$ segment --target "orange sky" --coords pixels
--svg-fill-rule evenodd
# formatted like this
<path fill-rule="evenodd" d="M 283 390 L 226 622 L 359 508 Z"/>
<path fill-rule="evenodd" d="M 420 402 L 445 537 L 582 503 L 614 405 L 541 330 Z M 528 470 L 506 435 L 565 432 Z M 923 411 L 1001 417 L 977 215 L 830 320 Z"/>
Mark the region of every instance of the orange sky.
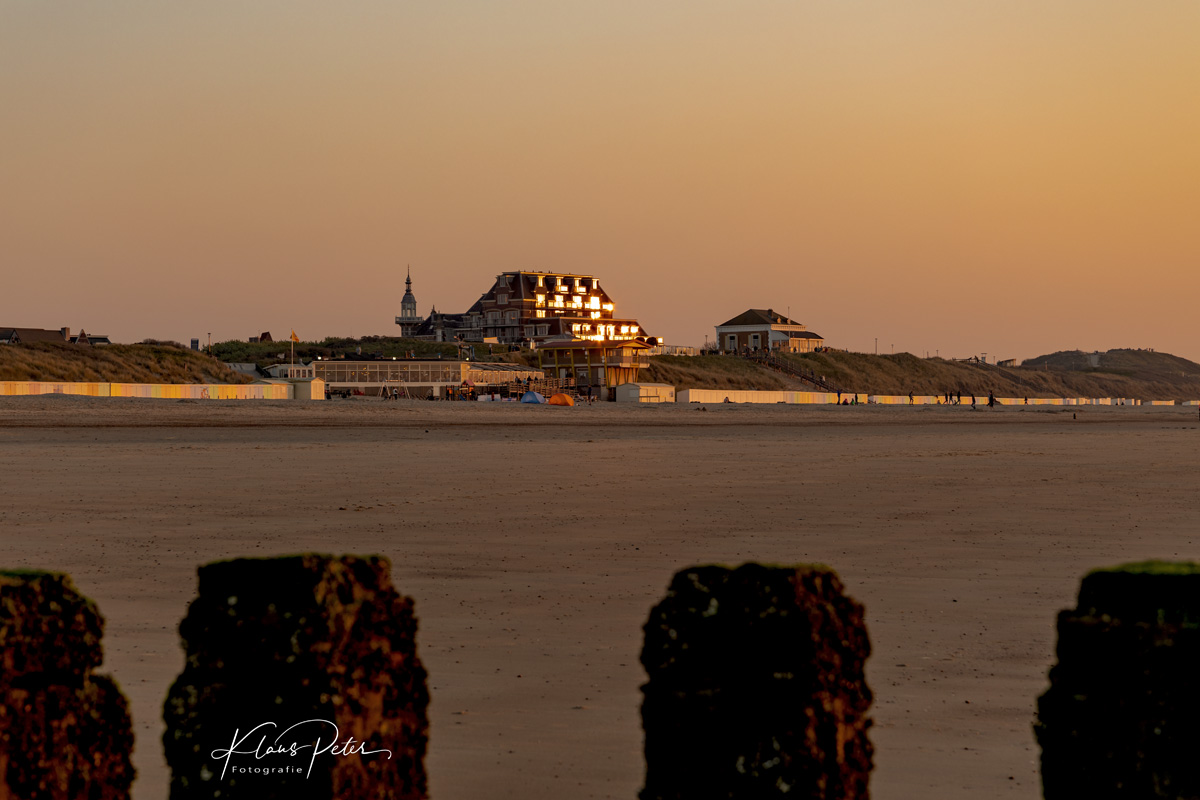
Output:
<path fill-rule="evenodd" d="M 1111 1 L 715 2 L 375 2 L 237 1 L 64 3 L 0 0 L 0 325 L 85 328 L 121 340 L 244 337 L 294 328 L 302 336 L 394 334 L 406 263 L 412 263 L 419 310 L 463 311 L 501 271 L 524 268 L 595 273 L 625 314 L 670 343 L 701 345 L 713 326 L 751 306 L 788 310 L 835 346 L 961 356 L 1024 357 L 1071 348 L 1150 347 L 1200 359 L 1187 325 L 1200 285 L 1200 45 L 1200 3 Z"/>

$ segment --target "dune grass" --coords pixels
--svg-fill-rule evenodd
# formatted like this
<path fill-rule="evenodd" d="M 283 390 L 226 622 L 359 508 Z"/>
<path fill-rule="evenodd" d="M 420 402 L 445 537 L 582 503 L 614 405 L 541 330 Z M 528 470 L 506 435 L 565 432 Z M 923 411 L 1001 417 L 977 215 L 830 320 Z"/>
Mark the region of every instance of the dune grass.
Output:
<path fill-rule="evenodd" d="M 107 345 L 94 347 L 54 343 L 36 343 L 25 345 L 0 345 L 0 380 L 11 381 L 152 383 L 157 384 L 184 384 L 207 383 L 237 384 L 248 383 L 252 378 L 230 370 L 217 360 L 201 353 L 170 345 Z"/>
<path fill-rule="evenodd" d="M 1193 369 L 1161 369 L 1154 358 L 1141 360 L 1123 355 L 1114 371 L 1063 369 L 1034 360 L 1030 366 L 1000 367 L 993 364 L 959 362 L 936 358 L 920 358 L 911 354 L 879 355 L 843 352 L 824 352 L 788 356 L 798 366 L 827 376 L 831 382 L 852 391 L 897 395 L 909 393 L 938 395 L 947 391 L 986 397 L 989 391 L 1004 397 L 1118 397 L 1148 399 L 1200 399 L 1200 366 L 1171 355 L 1172 365 L 1190 364 Z"/>
<path fill-rule="evenodd" d="M 906 353 L 883 355 L 834 351 L 786 356 L 800 370 L 824 377 L 829 383 L 850 392 L 888 395 L 962 393 L 965 402 L 973 392 L 977 398 L 986 398 L 990 391 L 1000 397 L 1033 398 L 1076 397 L 1112 397 L 1169 400 L 1200 399 L 1200 365 L 1172 356 L 1141 351 L 1109 351 L 1116 355 L 1110 360 L 1101 357 L 1101 369 L 1067 369 L 1037 361 L 1031 366 L 1004 368 L 991 364 L 958 362 L 935 358 L 922 358 Z M 638 380 L 672 384 L 679 390 L 693 388 L 781 390 L 813 390 L 812 386 L 786 375 L 733 356 L 659 356 L 651 358 Z M 1078 359 L 1065 359 L 1066 363 L 1079 363 Z"/>
<path fill-rule="evenodd" d="M 744 359 L 728 356 L 654 356 L 649 361 L 649 366 L 642 370 L 639 378 L 640 382 L 672 384 L 678 390 L 697 388 L 708 388 L 738 390 L 812 390 L 812 386 L 781 373 L 766 369 Z"/>

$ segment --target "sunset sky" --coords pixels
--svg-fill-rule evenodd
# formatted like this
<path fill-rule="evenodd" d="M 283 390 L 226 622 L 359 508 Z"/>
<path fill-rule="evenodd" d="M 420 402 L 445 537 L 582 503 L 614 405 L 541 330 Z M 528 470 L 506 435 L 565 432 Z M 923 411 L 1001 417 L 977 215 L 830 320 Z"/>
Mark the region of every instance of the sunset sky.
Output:
<path fill-rule="evenodd" d="M 1200 360 L 1191 325 L 1200 289 L 1200 2 L 1005 0 L 654 2 L 328 2 L 0 0 L 0 326 L 84 328 L 119 340 L 249 337 L 395 334 L 406 263 L 411 265 L 420 310 L 464 311 L 502 270 L 535 269 L 597 274 L 618 309 L 670 343 L 702 345 L 714 326 L 751 306 L 788 312 L 839 348 L 952 356 L 1027 357 L 1057 350 L 1150 347 Z"/>

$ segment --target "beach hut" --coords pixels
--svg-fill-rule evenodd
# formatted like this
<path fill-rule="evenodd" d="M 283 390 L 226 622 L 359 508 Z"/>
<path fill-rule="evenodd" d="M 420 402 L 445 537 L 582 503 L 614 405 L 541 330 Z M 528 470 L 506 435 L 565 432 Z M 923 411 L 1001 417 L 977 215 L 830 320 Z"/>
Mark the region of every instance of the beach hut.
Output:
<path fill-rule="evenodd" d="M 555 393 L 549 400 L 547 404 L 563 406 L 574 406 L 574 400 L 569 395 L 562 393 Z"/>
<path fill-rule="evenodd" d="M 547 402 L 543 395 L 537 392 L 529 391 L 522 396 L 520 403 L 539 404 L 543 404 Z"/>
<path fill-rule="evenodd" d="M 627 383 L 616 387 L 616 402 L 652 403 L 674 403 L 676 399 L 675 387 L 669 384 L 649 383 Z"/>

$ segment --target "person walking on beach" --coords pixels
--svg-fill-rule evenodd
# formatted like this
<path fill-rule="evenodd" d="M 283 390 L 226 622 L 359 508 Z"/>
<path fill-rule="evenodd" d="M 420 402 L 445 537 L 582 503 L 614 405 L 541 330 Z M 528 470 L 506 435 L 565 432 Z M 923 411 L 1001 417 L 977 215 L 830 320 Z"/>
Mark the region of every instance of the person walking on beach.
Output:
<path fill-rule="evenodd" d="M 975 409 L 976 405 L 976 397 L 973 393 L 971 396 L 971 403 L 972 409 Z"/>
<path fill-rule="evenodd" d="M 955 404 L 961 405 L 962 399 L 962 394 L 961 390 L 958 390 L 957 395 L 956 402 Z"/>
<path fill-rule="evenodd" d="M 989 391 L 988 404 L 989 409 L 995 407 L 995 399 L 993 391 Z"/>
<path fill-rule="evenodd" d="M 912 392 L 911 390 L 908 394 L 909 403 L 910 405 L 914 405 L 914 397 Z"/>

